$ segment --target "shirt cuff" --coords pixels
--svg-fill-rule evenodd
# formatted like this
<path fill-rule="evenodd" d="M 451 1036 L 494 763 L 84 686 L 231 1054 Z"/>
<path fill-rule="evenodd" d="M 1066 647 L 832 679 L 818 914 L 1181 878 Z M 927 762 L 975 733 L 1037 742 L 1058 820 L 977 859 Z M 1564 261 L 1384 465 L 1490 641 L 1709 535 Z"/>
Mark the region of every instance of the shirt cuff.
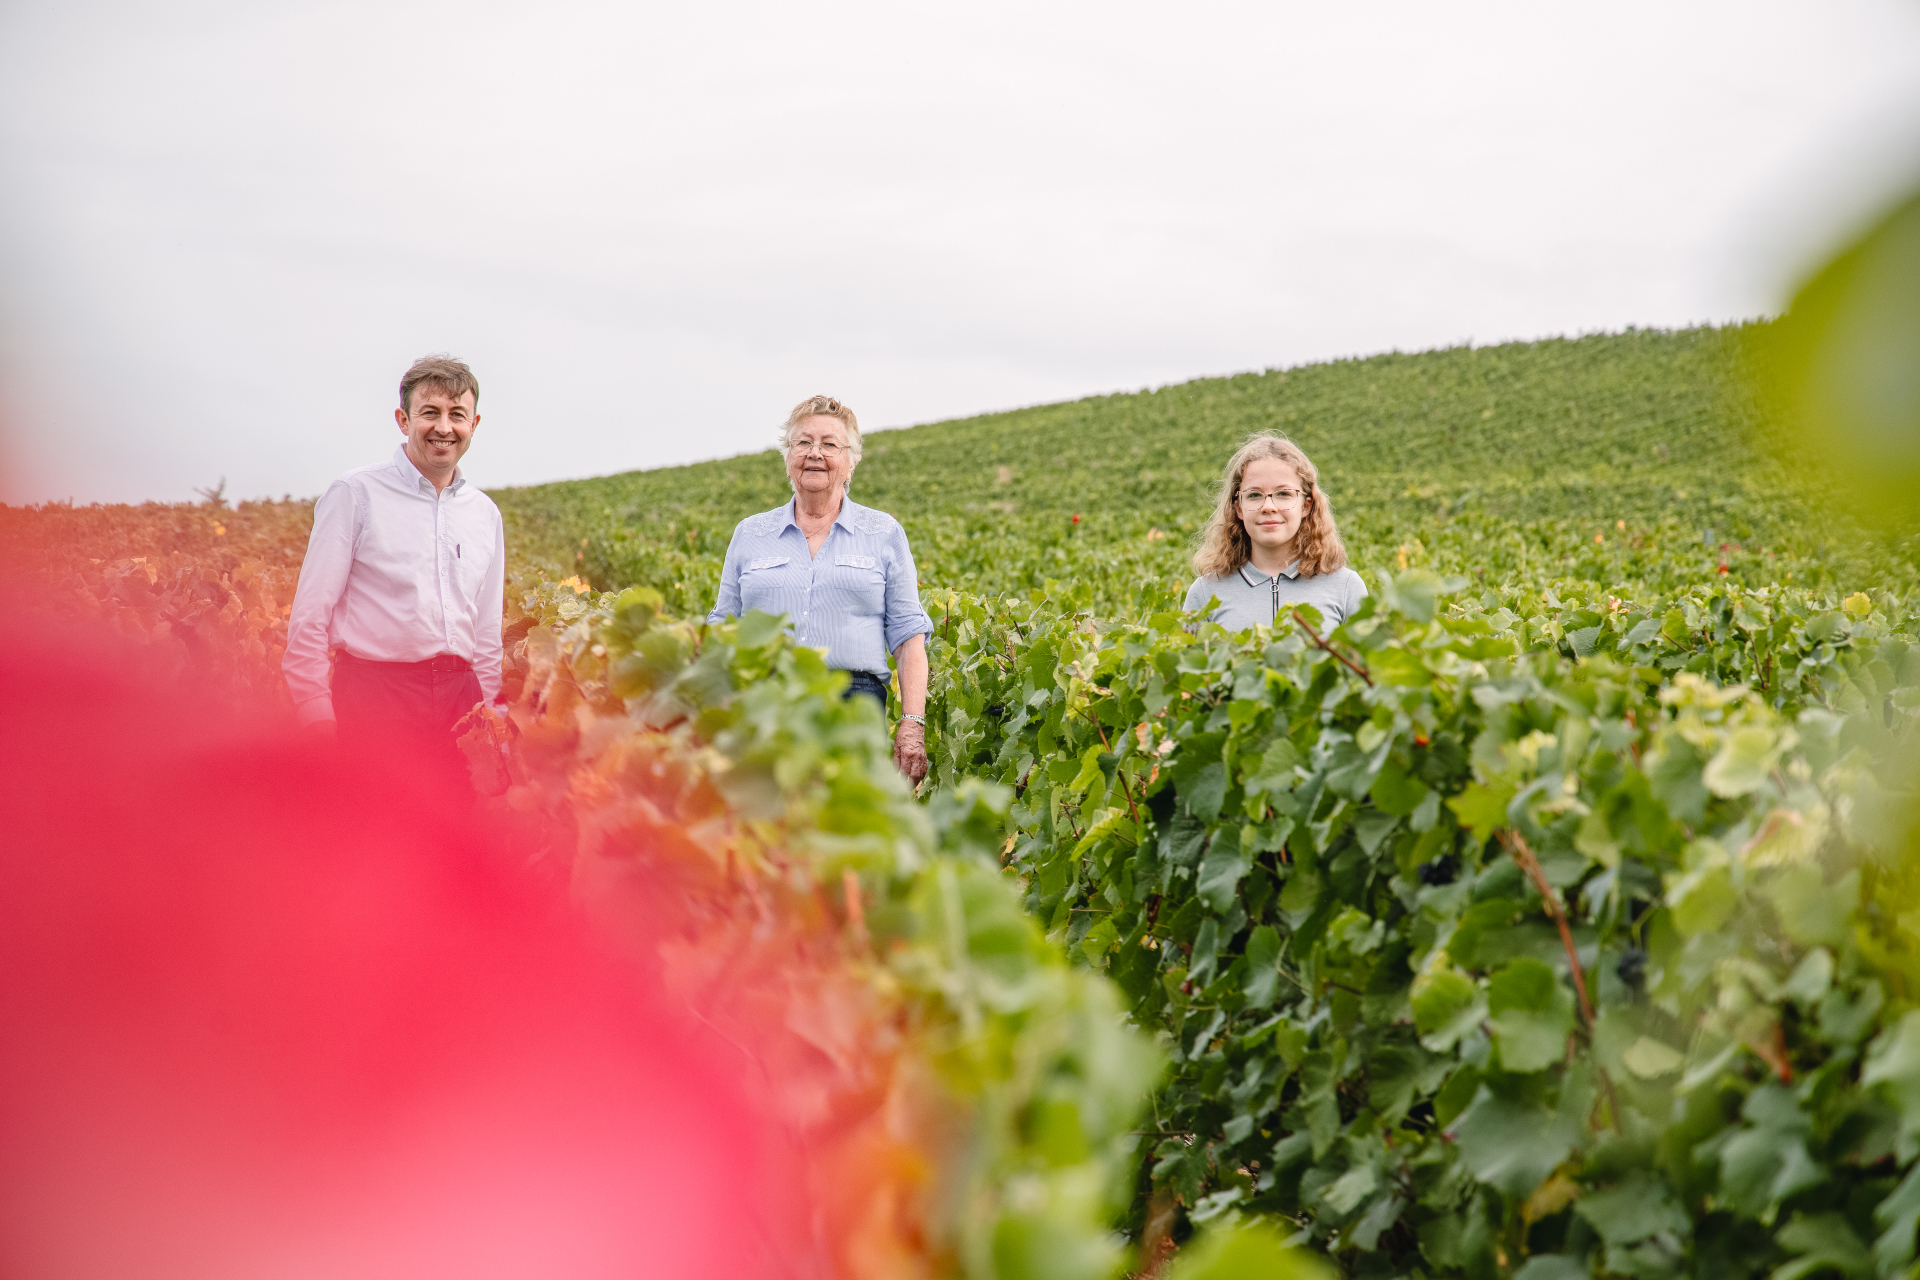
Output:
<path fill-rule="evenodd" d="M 295 713 L 296 723 L 301 727 L 325 721 L 333 721 L 335 717 L 330 696 L 322 694 L 295 704 Z"/>

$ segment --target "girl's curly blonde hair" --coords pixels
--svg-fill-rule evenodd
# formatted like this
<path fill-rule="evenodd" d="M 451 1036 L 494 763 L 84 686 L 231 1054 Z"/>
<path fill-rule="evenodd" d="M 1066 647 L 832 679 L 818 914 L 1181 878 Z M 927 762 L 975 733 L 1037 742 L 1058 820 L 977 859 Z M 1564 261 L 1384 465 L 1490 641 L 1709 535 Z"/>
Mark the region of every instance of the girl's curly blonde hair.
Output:
<path fill-rule="evenodd" d="M 1202 577 L 1220 577 L 1237 571 L 1251 559 L 1251 541 L 1237 511 L 1237 499 L 1244 470 L 1253 460 L 1272 459 L 1291 465 L 1300 479 L 1305 507 L 1294 542 L 1299 575 L 1310 577 L 1337 571 L 1348 564 L 1346 551 L 1337 531 L 1329 499 L 1319 485 L 1316 467 L 1294 443 L 1278 434 L 1262 433 L 1249 437 L 1227 464 L 1213 512 L 1198 538 L 1191 566 Z"/>

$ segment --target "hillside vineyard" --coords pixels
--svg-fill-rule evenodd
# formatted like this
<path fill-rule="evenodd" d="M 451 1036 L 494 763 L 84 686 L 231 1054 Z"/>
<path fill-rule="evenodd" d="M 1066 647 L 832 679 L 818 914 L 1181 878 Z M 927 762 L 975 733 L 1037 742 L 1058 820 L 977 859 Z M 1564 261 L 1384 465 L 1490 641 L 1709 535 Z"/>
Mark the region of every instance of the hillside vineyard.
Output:
<path fill-rule="evenodd" d="M 498 493 L 510 546 L 508 709 L 475 714 L 465 743 L 483 806 L 520 858 L 618 929 L 649 917 L 595 857 L 673 889 L 672 990 L 700 1009 L 794 1000 L 764 1052 L 797 1054 L 847 1116 L 847 1169 L 817 1209 L 851 1276 L 878 1221 L 902 1275 L 1108 1278 L 1233 1224 L 1323 1254 L 1351 1278 L 1910 1276 L 1920 1219 L 1920 817 L 1914 797 L 1920 656 L 1912 546 L 1869 535 L 1773 428 L 1756 390 L 1755 328 L 1624 334 L 1337 362 L 870 434 L 852 492 L 906 525 L 930 614 L 929 777 L 916 798 L 889 764 L 883 717 L 764 615 L 705 625 L 729 533 L 788 493 L 771 454 Z M 236 697 L 271 690 L 303 511 L 296 503 L 239 507 L 0 511 L 0 551 L 29 575 L 38 607 L 134 635 L 176 663 L 224 656 Z M 1175 611 L 1225 457 L 1254 430 L 1288 433 L 1316 460 L 1369 599 L 1335 631 L 1309 610 L 1236 635 Z M 801 1046 L 835 1001 L 861 1011 L 827 1059 Z M 912 1083 L 913 1108 L 869 1111 L 876 1078 Z M 783 995 L 791 953 L 818 990 Z M 804 1107 L 776 1098 L 768 1114 L 799 1126 Z"/>
<path fill-rule="evenodd" d="M 1920 939 L 1906 923 L 1920 897 L 1901 829 L 1920 681 L 1908 555 L 1856 528 L 1802 460 L 1775 446 L 1755 392 L 1748 331 L 1695 330 L 1378 357 L 874 434 L 855 487 L 908 525 L 933 613 L 932 792 L 1005 805 L 998 859 L 1050 942 L 1112 982 L 1168 1063 L 1137 1136 L 1143 1173 L 1123 1221 L 1145 1253 L 1210 1224 L 1264 1219 L 1329 1253 L 1353 1276 L 1716 1276 L 1907 1273 L 1920 1220 Z M 632 598 L 699 615 L 735 518 L 781 500 L 776 463 L 747 458 L 502 495 L 530 550 L 628 596 L 534 589 L 526 607 L 586 648 Z M 1222 459 L 1246 433 L 1273 427 L 1294 436 L 1318 462 L 1372 601 L 1330 638 L 1305 619 L 1235 637 L 1172 613 Z"/>
<path fill-rule="evenodd" d="M 1746 365 L 1752 329 L 1654 331 L 1364 359 L 1217 379 L 900 430 L 869 432 L 854 496 L 904 522 L 927 587 L 1025 599 L 1054 581 L 1101 617 L 1137 619 L 1177 604 L 1192 536 L 1208 510 L 1224 459 L 1251 432 L 1278 429 L 1298 441 L 1319 466 L 1356 569 L 1422 567 L 1465 575 L 1474 586 L 1540 588 L 1566 581 L 1628 593 L 1724 576 L 1741 583 L 1904 590 L 1914 579 L 1910 559 L 1877 549 L 1845 520 L 1847 504 L 1803 480 L 1804 467 L 1754 447 L 1767 436 Z M 782 465 L 769 454 L 496 493 L 519 556 L 555 577 L 578 573 L 599 589 L 652 585 L 674 611 L 691 617 L 707 610 L 734 523 L 787 497 Z"/>
<path fill-rule="evenodd" d="M 1907 1273 L 1920 1217 L 1920 939 L 1901 920 L 1920 900 L 1899 832 L 1920 674 L 1907 554 L 1864 533 L 1772 437 L 1753 387 L 1748 330 L 1693 330 L 1393 356 L 1219 380 L 873 435 L 855 488 L 909 527 L 933 615 L 932 792 L 1006 805 L 998 858 L 1051 943 L 1111 980 L 1168 1065 L 1137 1133 L 1142 1172 L 1123 1220 L 1144 1253 L 1213 1223 L 1271 1220 L 1360 1276 L 1716 1276 Z M 1315 457 L 1373 600 L 1331 638 L 1293 622 L 1235 637 L 1172 613 L 1222 460 L 1248 432 L 1277 427 Z M 530 552 L 697 617 L 734 520 L 782 498 L 774 460 L 746 458 L 501 495 Z M 528 608 L 588 645 L 620 601 L 539 589 Z"/>

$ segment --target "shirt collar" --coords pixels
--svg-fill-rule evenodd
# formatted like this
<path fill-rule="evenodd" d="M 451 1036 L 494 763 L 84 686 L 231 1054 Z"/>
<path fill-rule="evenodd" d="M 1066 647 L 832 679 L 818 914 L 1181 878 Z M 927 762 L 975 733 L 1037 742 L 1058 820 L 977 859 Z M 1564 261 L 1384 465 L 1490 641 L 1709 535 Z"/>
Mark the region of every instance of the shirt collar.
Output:
<path fill-rule="evenodd" d="M 1284 577 L 1290 580 L 1298 580 L 1298 564 L 1297 560 L 1290 563 L 1273 576 L 1258 572 L 1249 561 L 1240 568 L 1239 573 L 1245 583 L 1250 586 L 1259 586 L 1269 582 L 1276 577 Z"/>
<path fill-rule="evenodd" d="M 431 480 L 419 471 L 407 454 L 404 443 L 397 448 L 391 464 L 398 469 L 403 478 L 411 478 L 416 488 L 431 496 L 433 492 L 433 486 Z M 465 483 L 462 471 L 456 466 L 452 479 L 447 488 L 447 493 L 452 494 L 461 489 Z"/>
<path fill-rule="evenodd" d="M 846 528 L 849 533 L 855 532 L 850 520 L 856 505 L 844 492 L 840 509 L 834 521 L 834 525 Z M 787 527 L 798 528 L 797 515 L 797 494 L 780 510 L 785 519 L 780 531 L 783 533 Z"/>

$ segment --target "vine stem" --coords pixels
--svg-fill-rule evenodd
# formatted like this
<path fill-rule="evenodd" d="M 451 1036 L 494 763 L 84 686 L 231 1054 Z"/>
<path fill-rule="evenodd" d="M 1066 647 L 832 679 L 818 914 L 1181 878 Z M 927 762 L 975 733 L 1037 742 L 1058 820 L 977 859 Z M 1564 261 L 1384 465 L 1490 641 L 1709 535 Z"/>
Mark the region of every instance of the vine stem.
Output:
<path fill-rule="evenodd" d="M 1557 894 L 1547 880 L 1537 857 L 1520 834 L 1511 830 L 1501 830 L 1499 837 L 1513 859 L 1533 883 L 1558 928 L 1569 963 L 1579 1003 L 1591 1041 L 1597 1017 L 1588 993 L 1583 970 L 1567 917 Z M 1597 1069 L 1607 1096 L 1613 1128 L 1621 1128 L 1620 1111 L 1613 1083 L 1602 1065 Z"/>
<path fill-rule="evenodd" d="M 1127 799 L 1131 820 L 1137 825 L 1139 821 L 1138 811 L 1124 772 L 1116 762 L 1115 771 Z M 1101 725 L 1090 717 L 1104 748 L 1109 754 L 1113 754 L 1111 745 Z"/>
<path fill-rule="evenodd" d="M 1162 1280 L 1177 1247 L 1172 1234 L 1177 1222 L 1179 1203 L 1177 1195 L 1166 1187 L 1157 1187 L 1151 1193 L 1142 1233 L 1141 1252 L 1142 1269 L 1133 1274 L 1133 1280 Z"/>
<path fill-rule="evenodd" d="M 1315 646 L 1328 653 L 1360 677 L 1369 687 L 1373 687 L 1373 683 L 1367 670 L 1337 650 L 1302 617 L 1296 608 L 1292 613 L 1293 619 L 1306 633 Z"/>
<path fill-rule="evenodd" d="M 864 916 L 863 897 L 858 877 L 851 867 L 843 868 L 842 887 L 848 927 L 858 948 L 864 953 L 871 954 L 871 939 Z"/>
<path fill-rule="evenodd" d="M 1595 1013 L 1588 994 L 1583 971 L 1567 918 L 1556 893 L 1551 887 L 1537 858 L 1525 841 L 1517 832 L 1501 831 L 1500 837 L 1512 858 L 1528 876 L 1542 897 L 1548 912 L 1556 923 L 1571 967 L 1574 983 L 1583 1015 L 1590 1033 L 1595 1021 Z"/>

